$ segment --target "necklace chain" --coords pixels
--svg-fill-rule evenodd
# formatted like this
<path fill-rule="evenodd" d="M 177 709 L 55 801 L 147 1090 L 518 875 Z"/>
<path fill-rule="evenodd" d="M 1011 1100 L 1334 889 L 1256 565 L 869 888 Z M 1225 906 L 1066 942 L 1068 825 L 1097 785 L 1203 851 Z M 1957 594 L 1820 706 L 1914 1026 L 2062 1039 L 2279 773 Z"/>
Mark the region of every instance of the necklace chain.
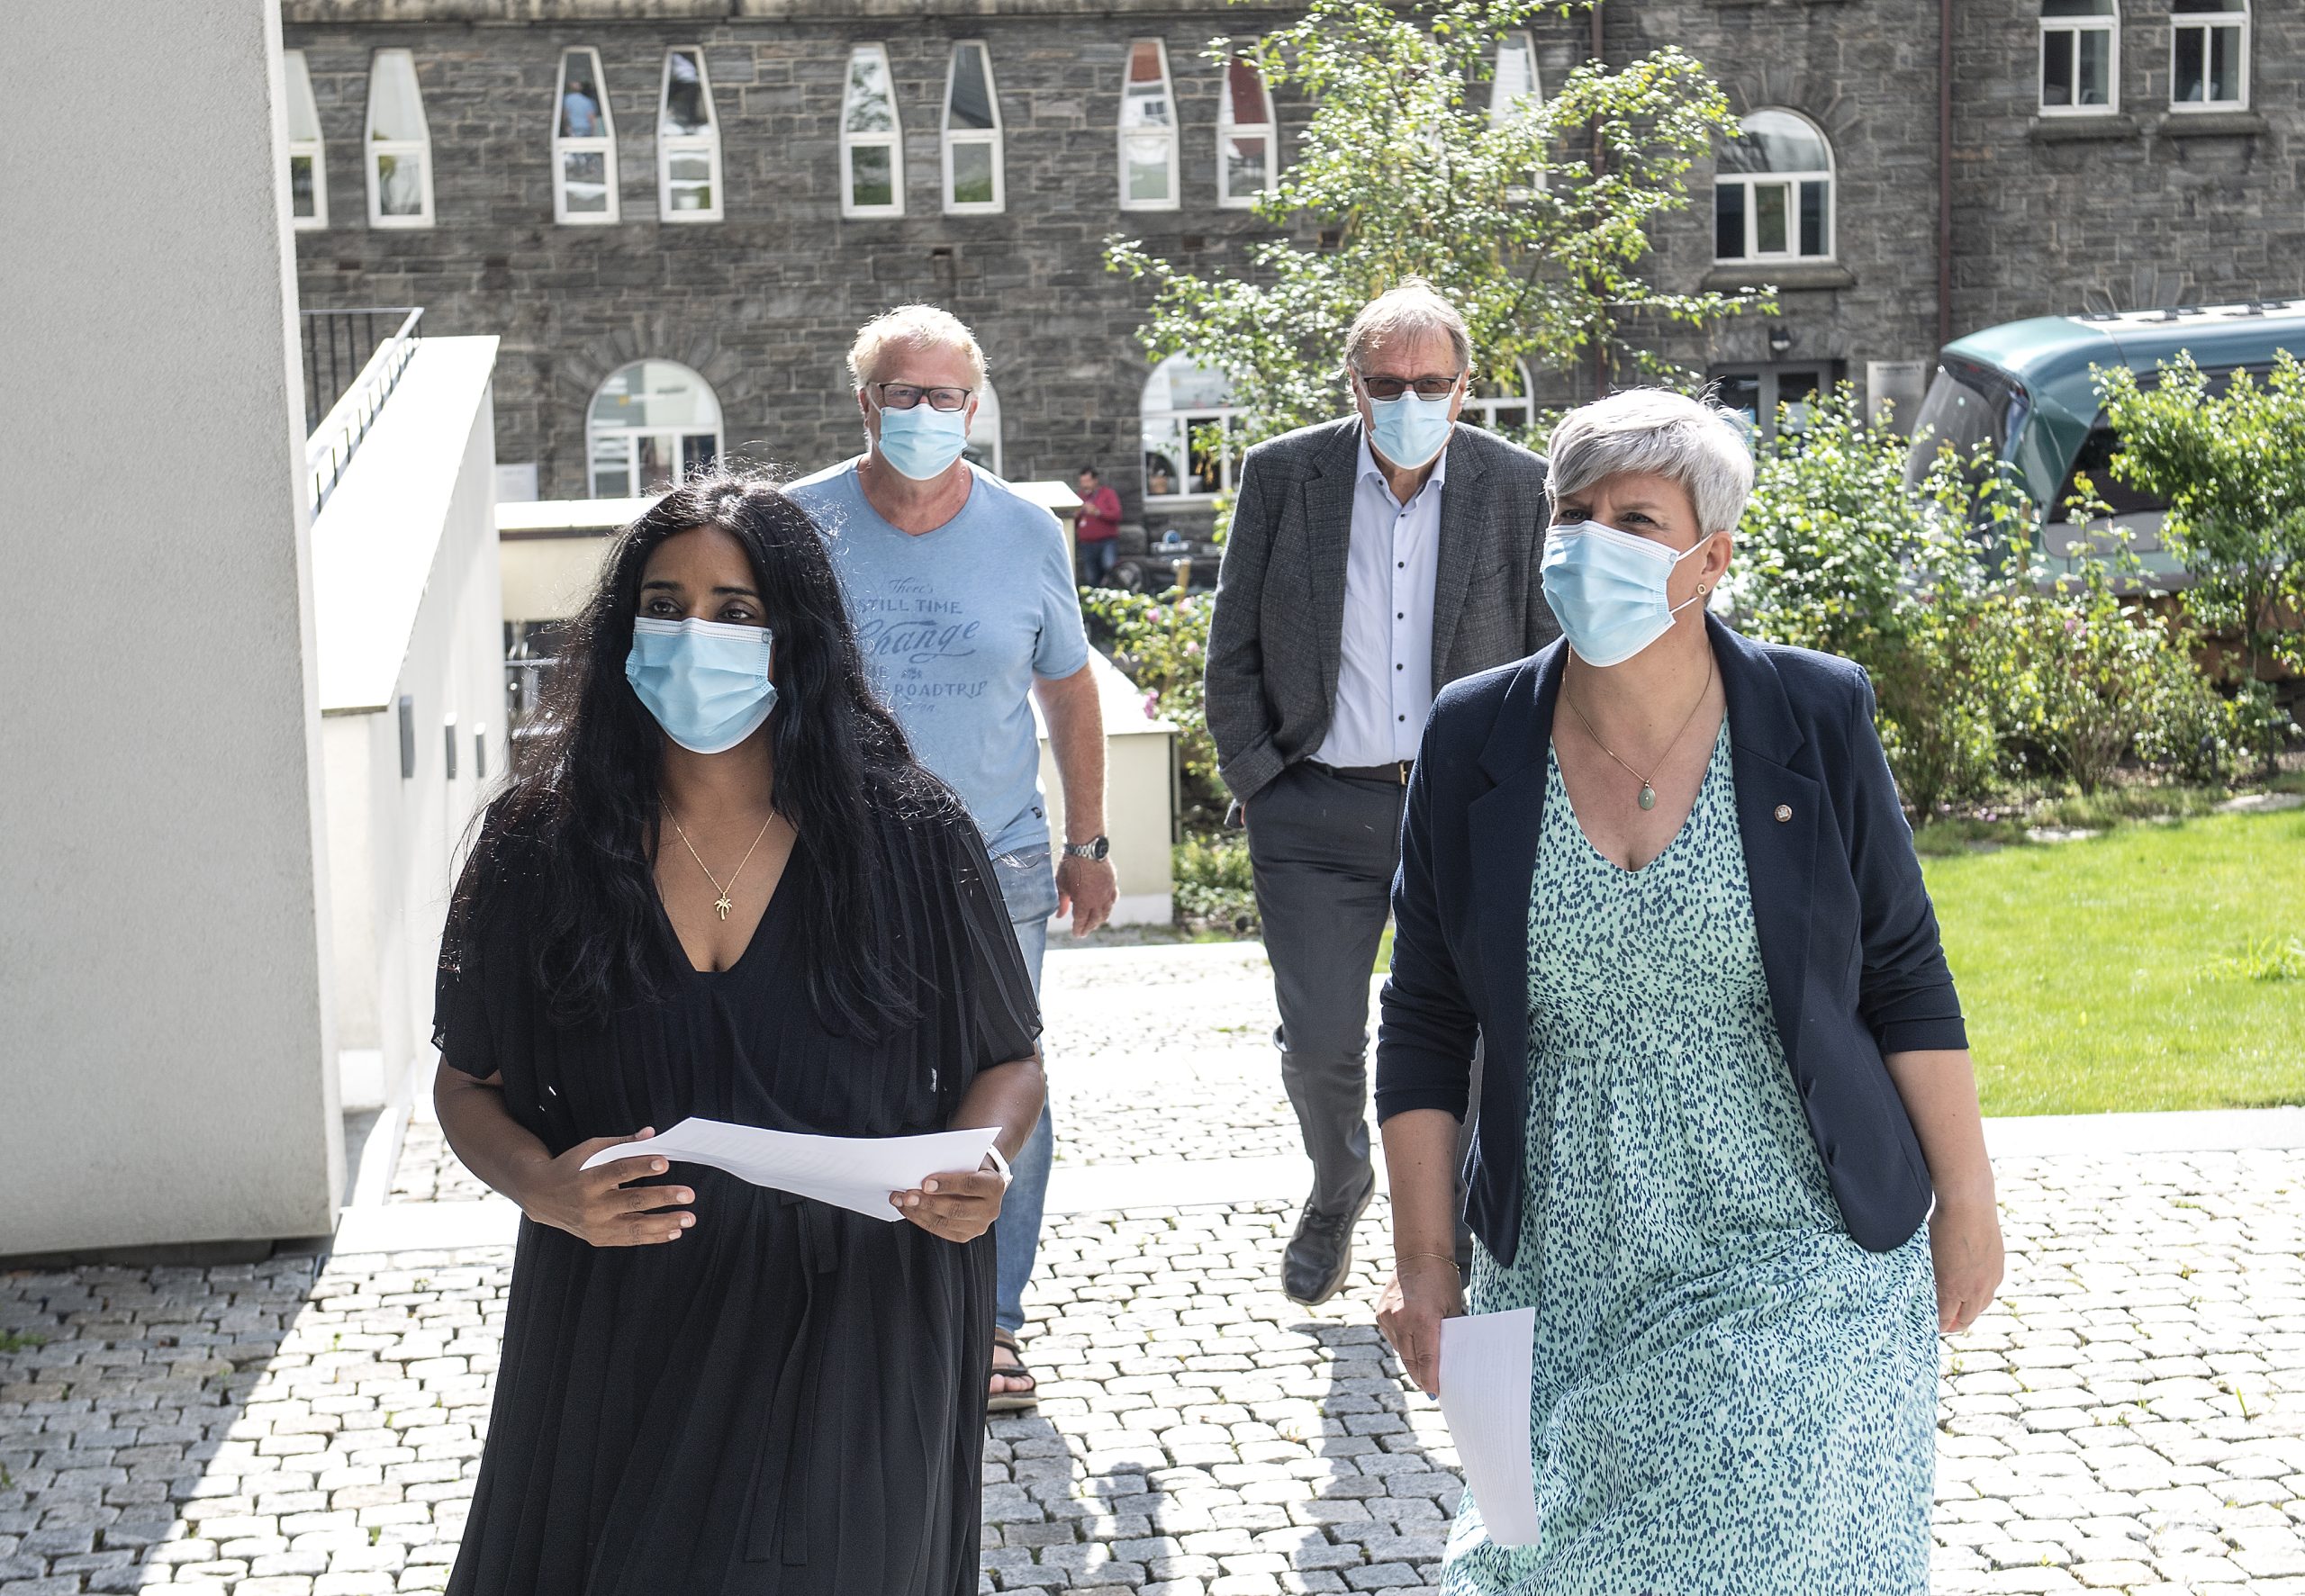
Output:
<path fill-rule="evenodd" d="M 775 817 L 773 811 L 763 825 L 754 843 L 724 886 L 705 863 L 681 825 L 668 804 L 665 811 L 684 846 L 715 888 L 718 895 L 713 906 L 719 919 L 727 921 L 733 908 L 732 892 L 736 882 Z"/>
<path fill-rule="evenodd" d="M 1642 783 L 1636 801 L 1643 811 L 1654 809 L 1657 798 L 1652 779 L 1635 769 L 1614 752 L 1600 736 L 1589 719 L 1568 694 L 1564 681 L 1562 694 L 1594 742 L 1613 761 Z M 1704 685 L 1687 716 L 1659 753 L 1659 761 L 1668 755 L 1693 723 L 1698 711 L 1708 699 L 1713 675 L 1713 659 L 1708 648 L 1708 672 Z"/>

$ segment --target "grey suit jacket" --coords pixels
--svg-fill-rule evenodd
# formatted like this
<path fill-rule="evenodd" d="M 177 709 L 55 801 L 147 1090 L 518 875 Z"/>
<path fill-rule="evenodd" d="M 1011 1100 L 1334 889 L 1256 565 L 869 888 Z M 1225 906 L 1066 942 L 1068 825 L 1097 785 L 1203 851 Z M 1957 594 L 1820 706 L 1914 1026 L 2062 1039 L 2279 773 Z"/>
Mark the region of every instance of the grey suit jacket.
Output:
<path fill-rule="evenodd" d="M 1330 726 L 1339 672 L 1349 546 L 1360 426 L 1354 417 L 1285 434 L 1251 448 L 1243 464 L 1234 518 L 1222 562 L 1204 678 L 1206 714 L 1227 788 L 1243 803 L 1320 745 Z M 1549 516 L 1544 458 L 1478 428 L 1460 423 L 1448 446 L 1433 604 L 1432 672 L 1434 693 L 1451 681 L 1533 654 L 1559 636 L 1541 589 L 1539 567 Z"/>

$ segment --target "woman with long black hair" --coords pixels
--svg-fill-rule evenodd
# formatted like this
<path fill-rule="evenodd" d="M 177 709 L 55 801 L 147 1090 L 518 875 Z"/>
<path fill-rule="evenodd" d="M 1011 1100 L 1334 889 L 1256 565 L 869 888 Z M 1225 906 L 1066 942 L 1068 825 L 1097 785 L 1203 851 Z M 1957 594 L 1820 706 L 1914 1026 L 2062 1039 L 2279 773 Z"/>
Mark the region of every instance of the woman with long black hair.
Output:
<path fill-rule="evenodd" d="M 438 1118 L 457 1155 L 524 1211 L 488 1442 L 450 1591 L 500 1596 L 639 1596 L 643 1592 L 957 1596 L 976 1590 L 981 1461 L 1003 1166 L 934 1177 L 890 1198 L 905 1222 L 884 1222 L 644 1153 L 585 1171 L 587 1157 L 695 1115 L 781 1130 L 872 1137 L 994 1125 L 1003 1155 L 1021 1147 L 1042 1107 L 1035 1004 L 977 831 L 872 695 L 818 527 L 768 484 L 720 474 L 678 489 L 621 535 L 566 649 L 540 754 L 490 810 L 456 894 L 443 945 L 436 1021 Z"/>

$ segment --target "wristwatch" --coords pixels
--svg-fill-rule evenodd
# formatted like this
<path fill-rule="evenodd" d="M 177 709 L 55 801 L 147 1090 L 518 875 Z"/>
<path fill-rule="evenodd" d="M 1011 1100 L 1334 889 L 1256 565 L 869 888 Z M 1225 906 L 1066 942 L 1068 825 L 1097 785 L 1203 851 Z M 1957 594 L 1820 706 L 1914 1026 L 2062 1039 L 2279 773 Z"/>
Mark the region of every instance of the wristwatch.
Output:
<path fill-rule="evenodd" d="M 1064 855 L 1096 861 L 1104 861 L 1109 852 L 1108 838 L 1099 835 L 1084 843 L 1068 843 L 1063 845 L 1062 852 Z"/>

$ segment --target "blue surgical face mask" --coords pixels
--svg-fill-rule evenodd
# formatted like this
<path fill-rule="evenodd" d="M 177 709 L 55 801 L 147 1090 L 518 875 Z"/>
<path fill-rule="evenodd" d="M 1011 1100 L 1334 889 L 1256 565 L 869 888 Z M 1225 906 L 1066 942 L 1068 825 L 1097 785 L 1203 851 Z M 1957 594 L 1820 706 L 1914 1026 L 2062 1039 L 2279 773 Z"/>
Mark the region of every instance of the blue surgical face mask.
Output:
<path fill-rule="evenodd" d="M 927 481 L 943 474 L 961 455 L 966 445 L 967 408 L 950 411 L 936 410 L 925 399 L 908 410 L 881 409 L 880 451 L 883 459 L 899 473 L 916 481 Z"/>
<path fill-rule="evenodd" d="M 625 673 L 637 696 L 673 742 L 696 753 L 717 753 L 737 746 L 764 724 L 774 705 L 777 691 L 770 679 L 773 636 L 766 627 L 688 619 L 678 621 L 637 618 Z"/>
<path fill-rule="evenodd" d="M 1552 526 L 1540 568 L 1547 602 L 1577 654 L 1590 664 L 1605 667 L 1623 663 L 1651 645 L 1670 629 L 1677 611 L 1698 601 L 1699 594 L 1677 606 L 1668 603 L 1666 588 L 1677 564 L 1705 546 L 1708 538 L 1679 555 L 1650 540 L 1588 520 Z"/>
<path fill-rule="evenodd" d="M 1454 394 L 1427 400 L 1407 392 L 1392 400 L 1369 399 L 1375 448 L 1393 465 L 1405 469 L 1418 469 L 1437 456 L 1448 442 L 1453 427 L 1449 415 Z"/>

